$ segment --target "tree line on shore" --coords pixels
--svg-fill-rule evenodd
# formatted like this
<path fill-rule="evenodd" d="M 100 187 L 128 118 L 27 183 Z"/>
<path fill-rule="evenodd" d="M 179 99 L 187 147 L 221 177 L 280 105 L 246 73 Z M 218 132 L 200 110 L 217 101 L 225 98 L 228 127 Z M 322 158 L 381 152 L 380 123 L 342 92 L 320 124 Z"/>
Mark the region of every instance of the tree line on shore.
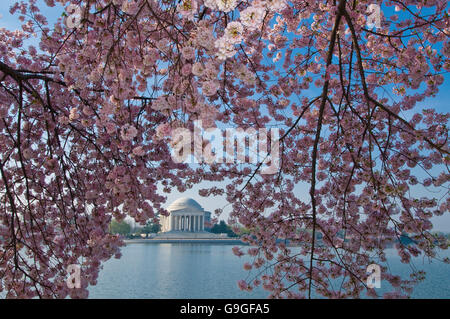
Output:
<path fill-rule="evenodd" d="M 120 221 L 112 220 L 109 227 L 110 234 L 119 234 L 129 239 L 140 238 L 149 238 L 153 234 L 157 233 L 162 229 L 159 223 L 152 220 L 149 220 L 144 227 L 134 227 L 129 223 L 125 221 Z M 233 228 L 224 221 L 222 220 L 210 227 L 205 227 L 205 231 L 217 234 L 227 234 L 228 237 L 232 237 L 234 238 L 244 234 L 248 234 L 250 231 L 244 227 L 239 227 L 237 232 L 233 231 Z M 414 242 L 408 234 L 402 234 L 400 237 L 400 242 L 405 245 L 408 245 Z M 436 232 L 432 233 L 436 237 L 445 236 L 447 239 L 450 246 L 450 233 Z M 323 238 L 319 232 L 316 236 L 319 241 Z M 343 234 L 339 233 L 341 238 Z"/>
<path fill-rule="evenodd" d="M 159 223 L 149 220 L 144 227 L 133 227 L 131 224 L 124 220 L 119 222 L 115 220 L 112 220 L 109 227 L 109 232 L 112 234 L 118 234 L 130 239 L 135 238 L 149 237 L 153 234 L 157 233 L 162 229 Z M 214 224 L 210 227 L 205 227 L 205 231 L 217 234 L 227 234 L 228 237 L 236 237 L 240 236 L 233 231 L 231 226 L 227 224 L 223 220 L 218 223 Z M 244 233 L 247 231 L 245 229 L 241 229 L 238 233 Z"/>

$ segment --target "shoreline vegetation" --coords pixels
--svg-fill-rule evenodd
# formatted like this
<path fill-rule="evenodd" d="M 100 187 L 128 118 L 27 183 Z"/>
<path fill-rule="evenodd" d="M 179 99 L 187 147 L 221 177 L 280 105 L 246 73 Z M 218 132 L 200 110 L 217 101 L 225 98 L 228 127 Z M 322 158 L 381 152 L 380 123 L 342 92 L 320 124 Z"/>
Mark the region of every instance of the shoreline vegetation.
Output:
<path fill-rule="evenodd" d="M 112 234 L 117 234 L 123 236 L 127 240 L 135 239 L 139 240 L 144 239 L 152 239 L 159 236 L 164 236 L 161 230 L 161 225 L 153 220 L 148 221 L 146 225 L 142 227 L 136 226 L 131 226 L 129 222 L 112 220 L 109 227 L 109 232 Z M 218 223 L 207 227 L 205 223 L 205 234 L 211 234 L 212 238 L 219 236 L 225 236 L 224 238 L 238 239 L 239 236 L 245 234 L 249 234 L 248 230 L 241 227 L 238 232 L 239 234 L 235 233 L 230 225 L 226 224 L 223 220 Z M 181 233 L 179 239 L 186 239 Z M 187 238 L 192 237 L 188 235 Z M 171 236 L 172 238 L 176 238 Z"/>
<path fill-rule="evenodd" d="M 149 239 L 141 238 L 142 239 L 136 238 L 132 239 L 124 239 L 125 244 L 145 243 L 152 244 L 172 243 L 179 244 L 228 244 L 248 246 L 250 244 L 237 238 L 147 238 Z M 287 241 L 283 240 L 279 240 L 279 242 L 285 242 L 287 246 L 292 247 L 296 247 L 302 245 L 299 243 L 294 243 Z M 393 248 L 395 243 L 388 243 L 384 248 Z M 324 245 L 319 242 L 318 244 L 319 246 Z M 405 245 L 410 245 L 410 243 Z M 450 242 L 449 245 L 450 248 Z"/>
<path fill-rule="evenodd" d="M 205 231 L 201 233 L 164 233 L 160 232 L 160 225 L 154 221 L 149 221 L 144 227 L 132 228 L 129 224 L 124 221 L 118 222 L 113 220 L 110 226 L 110 233 L 122 235 L 126 244 L 131 243 L 151 243 L 155 244 L 166 243 L 180 243 L 223 244 L 248 245 L 248 243 L 241 240 L 239 236 L 251 233 L 248 229 L 241 227 L 236 228 L 236 234 L 231 226 L 222 221 L 217 224 L 211 225 L 211 228 L 205 228 Z M 386 248 L 392 248 L 395 244 L 399 243 L 406 246 L 415 244 L 412 234 L 403 233 L 398 240 L 390 242 L 385 245 Z M 294 242 L 288 239 L 278 239 L 277 243 L 284 243 L 288 246 L 299 246 L 303 243 Z M 435 232 L 436 237 L 446 238 L 448 246 L 450 247 L 450 233 Z M 323 237 L 321 233 L 316 233 L 316 239 L 318 244 L 323 246 Z M 344 240 L 344 242 L 351 240 L 351 238 L 344 238 L 344 234 L 340 232 L 338 236 Z M 435 243 L 438 244 L 438 239 Z"/>
<path fill-rule="evenodd" d="M 209 244 L 227 244 L 244 245 L 248 247 L 249 243 L 243 241 L 237 237 L 222 237 L 224 238 L 216 237 L 217 238 L 209 237 L 202 238 L 186 237 L 164 237 L 159 237 L 137 238 L 125 238 L 124 240 L 125 244 L 138 243 L 149 243 L 153 244 L 170 243 L 186 243 Z M 392 242 L 386 244 L 385 248 L 393 248 L 396 243 L 400 243 L 406 246 L 416 244 L 413 240 L 406 236 L 401 236 L 400 240 Z M 280 239 L 276 241 L 280 243 L 282 242 L 289 246 L 293 247 L 302 245 L 299 243 L 295 243 L 289 240 L 284 239 Z M 323 245 L 322 238 L 318 238 L 317 241 L 319 246 Z M 450 239 L 447 240 L 448 247 L 450 247 Z M 347 239 L 346 241 L 351 240 Z"/>
<path fill-rule="evenodd" d="M 245 245 L 249 245 L 237 238 L 151 238 L 147 239 L 143 238 L 139 239 L 138 237 L 134 239 L 124 239 L 125 244 L 138 243 L 150 243 L 154 244 L 167 243 L 191 243 L 214 244 L 230 244 Z"/>

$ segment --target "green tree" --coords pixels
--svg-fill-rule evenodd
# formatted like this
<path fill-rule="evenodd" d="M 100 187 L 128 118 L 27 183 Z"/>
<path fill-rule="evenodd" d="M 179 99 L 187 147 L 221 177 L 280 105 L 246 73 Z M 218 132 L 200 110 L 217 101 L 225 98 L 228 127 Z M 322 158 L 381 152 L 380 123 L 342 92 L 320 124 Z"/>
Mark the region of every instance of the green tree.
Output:
<path fill-rule="evenodd" d="M 225 233 L 230 237 L 237 237 L 238 235 L 233 232 L 232 228 L 223 221 L 220 221 L 219 224 L 214 224 L 210 231 L 212 233 Z"/>
<path fill-rule="evenodd" d="M 125 221 L 117 222 L 116 220 L 112 220 L 110 224 L 110 233 L 115 234 L 119 234 L 125 236 L 130 234 L 131 232 L 131 226 L 127 223 Z"/>
<path fill-rule="evenodd" d="M 227 226 L 225 222 L 224 221 L 220 221 L 219 224 L 214 224 L 210 231 L 212 233 L 226 233 L 227 231 Z"/>
<path fill-rule="evenodd" d="M 145 234 L 147 238 L 150 233 L 156 233 L 160 231 L 160 227 L 161 227 L 159 223 L 154 223 L 153 221 L 149 220 L 146 224 L 141 230 L 140 233 Z"/>

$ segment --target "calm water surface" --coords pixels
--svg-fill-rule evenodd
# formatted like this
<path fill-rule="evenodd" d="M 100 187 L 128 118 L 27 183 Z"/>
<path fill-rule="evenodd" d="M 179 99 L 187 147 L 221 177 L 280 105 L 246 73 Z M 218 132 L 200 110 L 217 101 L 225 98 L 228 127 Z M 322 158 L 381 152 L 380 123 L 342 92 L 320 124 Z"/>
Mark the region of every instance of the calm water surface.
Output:
<path fill-rule="evenodd" d="M 112 259 L 104 264 L 104 268 L 100 273 L 97 285 L 90 288 L 90 298 L 208 298 L 266 298 L 269 293 L 261 288 L 255 290 L 250 293 L 241 291 L 237 286 L 237 280 L 246 279 L 249 273 L 241 268 L 247 257 L 237 257 L 231 252 L 232 245 L 195 244 L 164 244 L 132 243 L 122 248 L 123 256 L 119 259 Z M 413 293 L 412 298 L 450 298 L 450 266 L 434 260 L 431 264 L 421 259 L 416 259 L 413 264 L 420 269 L 424 269 L 427 273 L 427 279 L 418 285 Z M 391 248 L 388 252 L 390 267 L 392 271 L 406 277 L 410 272 L 410 266 L 399 263 L 399 258 L 394 255 L 394 251 Z M 450 252 L 446 251 L 441 256 L 450 256 Z"/>

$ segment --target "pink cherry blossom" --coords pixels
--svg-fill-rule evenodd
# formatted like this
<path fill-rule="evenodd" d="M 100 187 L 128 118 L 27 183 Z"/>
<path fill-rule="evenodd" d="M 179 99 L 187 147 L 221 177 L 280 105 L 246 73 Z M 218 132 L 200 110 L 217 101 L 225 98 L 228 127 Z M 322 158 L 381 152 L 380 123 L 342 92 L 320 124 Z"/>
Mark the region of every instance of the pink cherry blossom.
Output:
<path fill-rule="evenodd" d="M 202 76 L 205 69 L 201 62 L 197 62 L 193 64 L 192 69 L 192 73 L 197 76 Z"/>
<path fill-rule="evenodd" d="M 133 154 L 137 156 L 141 156 L 145 155 L 145 152 L 142 146 L 138 146 L 134 148 L 133 149 Z"/>
<path fill-rule="evenodd" d="M 228 12 L 234 10 L 234 9 L 236 6 L 238 1 L 236 0 L 215 0 L 215 2 L 217 9 L 224 12 Z"/>
<path fill-rule="evenodd" d="M 136 128 L 133 126 L 129 124 L 127 124 L 123 126 L 121 130 L 121 138 L 124 140 L 128 141 L 132 140 L 136 136 L 138 132 Z"/>
<path fill-rule="evenodd" d="M 14 3 L 9 11 L 21 26 L 15 30 L 0 27 L 0 208 L 0 288 L 8 298 L 87 298 L 89 285 L 95 285 L 103 262 L 120 254 L 124 239 L 108 231 L 112 219 L 122 221 L 128 216 L 140 224 L 168 213 L 163 209 L 168 192 L 199 189 L 199 196 L 221 196 L 227 203 L 228 221 L 249 246 L 231 249 L 249 275 L 237 285 L 246 292 L 261 285 L 272 298 L 344 298 L 377 297 L 378 290 L 366 287 L 367 266 L 375 262 L 381 265 L 383 282 L 390 283 L 384 298 L 404 298 L 424 276 L 417 264 L 411 278 L 403 278 L 387 264 L 386 248 L 392 245 L 402 263 L 411 263 L 414 257 L 433 261 L 449 243 L 434 232 L 439 217 L 449 214 L 449 114 L 437 110 L 434 98 L 444 89 L 450 67 L 450 42 L 448 38 L 448 6 L 446 1 L 377 1 L 382 9 L 381 26 L 370 29 L 367 25 L 368 1 L 184 0 L 178 2 L 134 0 L 93 1 L 79 0 L 75 4 L 86 9 L 80 22 L 75 28 L 66 19 L 52 20 L 46 5 L 61 9 L 69 4 L 64 0 L 32 1 Z M 268 136 L 257 148 L 271 151 L 254 162 L 237 160 L 206 163 L 202 153 L 211 150 L 211 142 L 194 130 L 200 120 L 204 129 L 222 127 L 261 132 L 270 128 L 279 129 L 279 137 Z M 67 266 L 74 264 L 82 265 L 82 288 L 74 291 L 65 284 Z M 200 165 L 183 164 L 172 155 L 195 145 Z M 279 146 L 279 165 L 268 175 L 264 167 L 276 162 L 274 149 Z M 408 236 L 415 244 L 403 246 L 401 236 Z M 217 219 L 224 211 L 217 207 Z M 329 283 L 339 279 L 338 287 Z"/>
<path fill-rule="evenodd" d="M 216 94 L 216 93 L 219 88 L 219 84 L 217 81 L 213 80 L 209 81 L 207 81 L 203 82 L 202 89 L 202 93 L 206 96 L 210 96 Z"/>
<path fill-rule="evenodd" d="M 186 59 L 191 60 L 195 58 L 195 49 L 192 47 L 188 46 L 186 47 L 185 47 L 181 50 L 182 56 Z"/>
<path fill-rule="evenodd" d="M 265 12 L 263 8 L 259 6 L 252 6 L 245 9 L 240 12 L 240 20 L 243 26 L 251 30 L 259 29 L 261 27 L 264 17 Z"/>

